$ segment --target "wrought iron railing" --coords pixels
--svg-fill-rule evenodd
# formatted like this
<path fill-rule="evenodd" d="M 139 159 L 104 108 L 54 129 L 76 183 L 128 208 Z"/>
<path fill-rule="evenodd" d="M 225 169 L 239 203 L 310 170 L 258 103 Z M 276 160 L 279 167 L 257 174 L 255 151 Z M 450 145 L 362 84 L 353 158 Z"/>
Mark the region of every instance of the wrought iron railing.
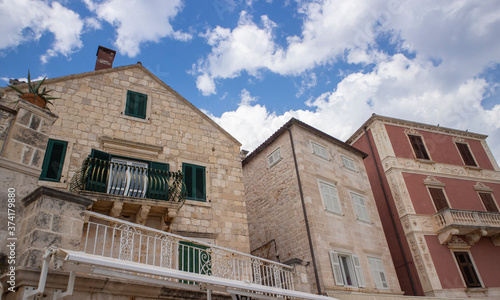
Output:
<path fill-rule="evenodd" d="M 91 217 L 84 227 L 83 246 L 82 251 L 89 254 L 143 264 L 172 269 L 209 276 L 240 281 L 289 290 L 294 290 L 293 275 L 293 268 L 289 266 L 236 251 L 203 242 L 113 218 L 86 210 L 87 217 Z M 196 284 L 195 282 L 187 282 L 171 278 L 164 279 L 183 283 Z M 108 223 L 114 225 L 103 225 L 103 221 Z"/>
<path fill-rule="evenodd" d="M 466 210 L 448 209 L 444 209 L 434 215 L 435 223 L 436 221 L 437 230 L 440 230 L 446 227 L 451 226 L 458 226 L 489 227 L 495 227 L 500 228 L 500 213 L 496 212 L 490 212 L 472 211 Z"/>
<path fill-rule="evenodd" d="M 173 172 L 140 166 L 121 163 L 93 158 L 88 157 L 84 162 L 81 167 L 74 175 L 70 184 L 70 191 L 77 192 L 82 190 L 117 195 L 163 200 L 171 202 L 183 202 L 185 199 L 185 186 L 183 180 L 183 174 L 181 171 Z"/>

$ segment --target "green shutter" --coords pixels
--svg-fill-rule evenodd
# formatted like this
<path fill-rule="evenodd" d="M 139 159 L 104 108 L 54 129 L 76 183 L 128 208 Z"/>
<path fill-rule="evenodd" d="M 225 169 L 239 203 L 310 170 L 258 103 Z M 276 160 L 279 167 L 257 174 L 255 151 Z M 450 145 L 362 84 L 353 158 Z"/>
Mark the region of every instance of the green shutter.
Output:
<path fill-rule="evenodd" d="M 127 99 L 125 111 L 125 114 L 130 116 L 144 119 L 146 118 L 147 104 L 147 95 L 135 92 L 129 91 L 127 93 Z"/>
<path fill-rule="evenodd" d="M 108 153 L 94 149 L 92 149 L 91 156 L 91 160 L 88 167 L 86 175 L 87 180 L 86 185 L 86 190 L 91 191 L 106 193 L 107 192 L 106 187 L 111 157 Z"/>
<path fill-rule="evenodd" d="M 149 162 L 148 177 L 148 188 L 146 197 L 151 199 L 168 200 L 168 181 L 169 177 L 168 175 L 169 169 L 169 165 L 164 163 L 156 162 Z"/>
<path fill-rule="evenodd" d="M 65 157 L 67 146 L 67 141 L 62 141 L 49 139 L 46 150 L 42 167 L 42 171 L 39 180 L 59 182 L 60 180 Z"/>
<path fill-rule="evenodd" d="M 206 201 L 206 192 L 205 171 L 205 167 L 187 164 L 183 164 L 184 181 L 186 188 L 186 195 L 187 199 L 199 201 Z"/>

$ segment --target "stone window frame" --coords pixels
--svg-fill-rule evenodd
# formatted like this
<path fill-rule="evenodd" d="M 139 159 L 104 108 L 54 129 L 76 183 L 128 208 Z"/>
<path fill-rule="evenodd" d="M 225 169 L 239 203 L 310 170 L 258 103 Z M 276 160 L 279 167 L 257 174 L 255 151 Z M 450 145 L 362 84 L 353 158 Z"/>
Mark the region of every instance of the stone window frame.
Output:
<path fill-rule="evenodd" d="M 388 290 L 389 288 L 387 277 L 383 263 L 382 259 L 379 257 L 368 256 L 369 265 L 371 270 L 375 285 L 375 288 L 381 290 Z M 379 264 L 380 264 L 381 270 L 379 269 L 376 270 L 373 265 L 372 262 Z M 384 286 L 384 282 L 380 275 L 381 272 L 384 276 L 386 286 Z M 379 286 L 378 283 L 377 279 L 377 275 L 380 277 L 379 280 L 382 285 L 383 286 Z M 375 272 L 380 272 L 378 273 Z"/>
<path fill-rule="evenodd" d="M 312 153 L 317 156 L 326 160 L 328 160 L 328 152 L 327 147 L 320 144 L 316 142 L 312 141 L 311 142 Z M 319 149 L 320 151 L 318 152 L 317 153 L 316 149 Z M 324 150 L 324 154 L 320 152 L 322 151 L 321 150 Z"/>
<path fill-rule="evenodd" d="M 279 162 L 282 160 L 281 151 L 280 152 L 280 147 L 279 147 L 273 151 L 267 156 L 267 160 L 268 168 L 272 168 L 274 166 Z M 277 157 L 277 158 L 275 157 L 276 155 Z M 272 158 L 272 162 L 271 160 Z"/>
<path fill-rule="evenodd" d="M 142 89 L 123 89 L 123 92 L 121 108 L 121 114 L 123 118 L 131 120 L 140 122 L 149 123 L 150 121 L 152 101 L 152 97 L 150 91 Z M 128 94 L 129 90 L 131 92 L 138 93 L 146 95 L 147 99 L 146 108 L 146 114 L 144 119 L 143 119 L 139 117 L 131 116 L 126 114 L 126 107 L 128 98 Z"/>
<path fill-rule="evenodd" d="M 478 269 L 473 257 L 471 254 L 469 249 L 451 248 L 450 247 L 451 254 L 452 256 L 454 261 L 463 283 L 466 288 L 482 288 L 484 287 L 484 283 L 478 271 Z M 477 278 L 478 282 L 480 286 L 469 287 L 466 278 L 465 278 L 461 267 L 456 256 L 456 252 L 467 253 L 468 257 L 470 260 L 472 268 Z"/>
<path fill-rule="evenodd" d="M 428 163 L 434 163 L 434 162 L 428 149 L 427 145 L 423 136 L 420 132 L 412 128 L 409 128 L 404 130 L 408 143 L 409 143 L 415 158 L 418 161 Z M 420 158 L 418 157 L 413 144 L 411 140 L 410 136 L 415 136 L 420 138 L 425 151 L 425 153 L 428 157 L 428 159 L 424 158 Z"/>
<path fill-rule="evenodd" d="M 329 250 L 329 256 L 332 267 L 334 277 L 334 281 L 337 286 L 343 286 L 348 287 L 361 288 L 366 287 L 365 279 L 361 265 L 361 261 L 359 256 L 353 254 L 347 251 L 337 250 Z M 345 270 L 346 266 L 341 262 L 341 257 L 347 258 L 346 262 L 348 263 L 347 268 L 352 275 L 354 280 L 357 281 L 349 285 L 346 281 L 345 274 Z"/>
<path fill-rule="evenodd" d="M 356 166 L 355 160 L 345 155 L 341 155 L 342 163 L 344 168 L 346 168 L 346 169 L 354 172 L 358 172 L 358 170 Z M 352 161 L 352 167 L 348 166 Z M 347 165 L 346 163 L 346 159 L 349 163 Z"/>
<path fill-rule="evenodd" d="M 435 200 L 432 195 L 430 189 L 432 188 L 437 189 L 441 189 L 445 198 L 448 208 L 452 208 L 448 197 L 445 190 L 445 184 L 438 180 L 433 176 L 428 176 L 427 178 L 423 180 L 423 182 L 426 187 L 429 196 L 436 212 L 441 211 L 437 209 L 436 205 Z M 444 209 L 446 208 L 441 208 Z"/>
<path fill-rule="evenodd" d="M 456 149 L 465 167 L 475 169 L 480 169 L 480 168 L 474 155 L 470 148 L 470 147 L 469 143 L 462 138 L 455 137 L 453 140 Z M 471 159 L 474 164 L 475 165 L 467 164 L 464 157 L 464 156 L 458 145 L 459 144 L 465 145 L 468 152 L 467 154 L 470 155 Z"/>

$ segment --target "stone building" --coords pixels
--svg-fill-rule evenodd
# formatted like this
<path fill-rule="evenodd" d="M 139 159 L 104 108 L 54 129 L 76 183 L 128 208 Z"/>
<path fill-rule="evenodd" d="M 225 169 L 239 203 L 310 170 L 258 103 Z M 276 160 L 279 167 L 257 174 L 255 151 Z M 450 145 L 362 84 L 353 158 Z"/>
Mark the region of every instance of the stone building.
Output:
<path fill-rule="evenodd" d="M 239 142 L 213 121 L 140 64 L 111 68 L 114 51 L 100 47 L 95 71 L 49 79 L 44 84 L 57 99 L 49 111 L 19 99 L 14 91 L 8 90 L 0 101 L 1 149 L 0 155 L 1 197 L 15 204 L 15 229 L 2 229 L 2 252 L 9 256 L 11 242 L 15 245 L 15 263 L 4 261 L 1 280 L 6 299 L 30 299 L 41 294 L 58 297 L 70 294 L 72 299 L 219 299 L 259 293 L 269 295 L 301 296 L 305 299 L 323 299 L 327 298 L 293 291 L 294 274 L 293 267 L 249 256 L 248 227 Z M 11 216 L 2 210 L 1 222 L 5 225 Z M 48 271 L 51 260 L 55 262 L 55 271 Z M 18 89 L 26 89 L 26 84 L 19 84 Z M 263 275 L 269 269 L 273 270 L 272 274 Z M 12 275 L 9 268 L 15 268 Z"/>
<path fill-rule="evenodd" d="M 249 226 L 251 254 L 286 263 L 293 261 L 303 266 L 302 285 L 311 292 L 324 294 L 349 300 L 349 292 L 355 297 L 365 294 L 394 295 L 402 294 L 389 251 L 363 162 L 367 154 L 296 119 L 292 119 L 243 160 L 243 169 Z"/>
<path fill-rule="evenodd" d="M 487 144 L 485 135 L 381 116 L 373 115 L 348 139 L 347 143 L 369 154 L 364 161 L 401 286 L 406 294 L 451 297 L 500 297 L 500 215 L 499 211 L 500 187 L 500 170 Z"/>

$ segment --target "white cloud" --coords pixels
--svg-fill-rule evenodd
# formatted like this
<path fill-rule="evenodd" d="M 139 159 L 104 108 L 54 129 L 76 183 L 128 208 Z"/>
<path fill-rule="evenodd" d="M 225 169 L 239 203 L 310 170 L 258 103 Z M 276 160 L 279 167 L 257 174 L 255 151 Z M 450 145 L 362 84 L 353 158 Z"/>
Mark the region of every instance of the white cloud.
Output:
<path fill-rule="evenodd" d="M 0 37 L 0 49 L 4 49 L 16 47 L 23 43 L 39 40 L 44 34 L 51 33 L 55 37 L 51 47 L 41 58 L 42 62 L 46 62 L 51 57 L 61 54 L 66 57 L 83 46 L 80 36 L 83 28 L 83 23 L 78 14 L 56 2 L 18 0 L 5 0 L 0 2 Z"/>
<path fill-rule="evenodd" d="M 101 2 L 89 0 L 85 0 L 87 7 L 96 13 L 98 18 L 112 24 L 116 29 L 116 38 L 115 45 L 119 51 L 131 57 L 133 57 L 139 54 L 141 45 L 148 42 L 159 42 L 162 38 L 169 37 L 177 40 L 186 41 L 192 38 L 191 34 L 181 32 L 173 29 L 171 22 L 183 7 L 182 0 L 176 0 L 167 1 L 159 0 L 151 0 L 146 3 L 139 0 L 106 0 Z"/>

